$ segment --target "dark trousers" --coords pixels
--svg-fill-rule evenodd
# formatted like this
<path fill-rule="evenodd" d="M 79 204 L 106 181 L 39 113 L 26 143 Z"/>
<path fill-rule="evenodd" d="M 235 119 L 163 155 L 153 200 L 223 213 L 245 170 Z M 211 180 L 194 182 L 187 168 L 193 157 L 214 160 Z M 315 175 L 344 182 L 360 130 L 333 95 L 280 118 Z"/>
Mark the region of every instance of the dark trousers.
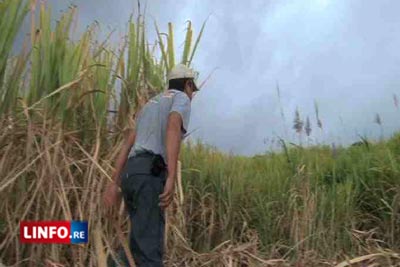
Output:
<path fill-rule="evenodd" d="M 121 174 L 121 187 L 124 200 L 128 211 L 131 224 L 131 231 L 129 237 L 129 246 L 137 267 L 163 267 L 163 253 L 164 233 L 165 223 L 164 212 L 159 206 L 159 196 L 163 191 L 166 178 L 166 170 L 157 176 L 153 175 L 150 170 L 152 166 L 152 154 L 143 154 L 129 158 Z M 129 266 L 125 253 L 121 249 L 119 254 L 126 266 Z"/>

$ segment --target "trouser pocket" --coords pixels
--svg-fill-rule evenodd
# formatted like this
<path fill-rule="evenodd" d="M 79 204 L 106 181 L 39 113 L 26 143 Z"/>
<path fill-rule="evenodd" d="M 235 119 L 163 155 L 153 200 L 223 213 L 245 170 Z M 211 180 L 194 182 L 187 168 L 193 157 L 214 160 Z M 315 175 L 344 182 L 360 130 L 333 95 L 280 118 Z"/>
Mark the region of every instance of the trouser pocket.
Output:
<path fill-rule="evenodd" d="M 130 175 L 127 173 L 122 176 L 121 183 L 121 187 L 123 199 L 124 199 L 127 210 L 130 215 L 134 214 L 137 210 L 139 196 L 141 185 L 137 183 L 140 182 L 136 179 L 135 179 L 134 175 Z"/>

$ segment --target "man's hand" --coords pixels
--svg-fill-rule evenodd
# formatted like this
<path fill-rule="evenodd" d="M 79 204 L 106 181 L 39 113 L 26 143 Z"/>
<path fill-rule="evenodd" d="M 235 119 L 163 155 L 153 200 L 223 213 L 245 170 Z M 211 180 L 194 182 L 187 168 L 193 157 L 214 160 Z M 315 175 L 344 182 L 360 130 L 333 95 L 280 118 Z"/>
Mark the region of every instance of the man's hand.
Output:
<path fill-rule="evenodd" d="M 103 194 L 103 199 L 105 206 L 105 208 L 109 208 L 114 205 L 118 202 L 121 196 L 118 186 L 116 183 L 112 182 L 107 185 L 106 189 Z"/>
<path fill-rule="evenodd" d="M 164 191 L 160 196 L 159 194 L 160 200 L 160 204 L 159 204 L 163 209 L 167 208 L 172 201 L 173 200 L 175 183 L 175 179 L 172 177 L 168 177 L 166 181 L 166 183 L 164 187 Z"/>

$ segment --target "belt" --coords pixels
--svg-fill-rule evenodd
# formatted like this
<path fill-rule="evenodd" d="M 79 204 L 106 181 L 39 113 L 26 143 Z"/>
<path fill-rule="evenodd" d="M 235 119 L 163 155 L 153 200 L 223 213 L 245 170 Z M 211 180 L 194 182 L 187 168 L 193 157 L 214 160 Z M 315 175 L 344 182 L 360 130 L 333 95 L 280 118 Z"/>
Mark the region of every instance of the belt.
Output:
<path fill-rule="evenodd" d="M 128 176 L 136 174 L 149 175 L 154 175 L 154 172 L 152 172 L 153 167 L 157 164 L 156 158 L 161 159 L 162 163 L 164 163 L 161 156 L 150 151 L 140 151 L 135 155 L 129 158 L 126 163 L 123 169 L 122 173 L 124 173 L 124 175 L 128 175 Z M 160 168 L 162 169 L 161 171 L 166 169 L 166 165 L 165 168 Z"/>
<path fill-rule="evenodd" d="M 154 153 L 154 152 L 146 150 L 139 150 L 141 151 L 137 151 L 135 155 L 130 158 L 135 157 L 152 157 L 157 155 L 159 155 Z"/>

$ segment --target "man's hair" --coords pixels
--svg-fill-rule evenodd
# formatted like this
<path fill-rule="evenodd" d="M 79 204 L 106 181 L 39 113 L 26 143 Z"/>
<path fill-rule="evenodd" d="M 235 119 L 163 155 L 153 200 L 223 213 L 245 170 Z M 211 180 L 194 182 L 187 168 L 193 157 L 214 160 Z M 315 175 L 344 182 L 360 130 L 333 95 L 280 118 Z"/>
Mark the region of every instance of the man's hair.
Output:
<path fill-rule="evenodd" d="M 184 88 L 186 81 L 190 80 L 190 78 L 181 78 L 177 79 L 173 79 L 169 80 L 169 84 L 168 89 L 175 89 L 180 91 L 184 91 Z"/>

